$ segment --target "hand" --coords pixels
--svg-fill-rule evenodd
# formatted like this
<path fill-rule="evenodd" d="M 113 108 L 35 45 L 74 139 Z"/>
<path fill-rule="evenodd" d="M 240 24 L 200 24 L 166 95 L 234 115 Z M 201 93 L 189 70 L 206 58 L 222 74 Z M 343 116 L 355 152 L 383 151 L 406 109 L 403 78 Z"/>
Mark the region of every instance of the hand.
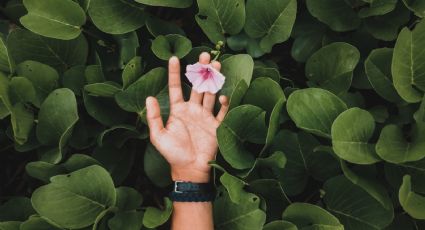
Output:
<path fill-rule="evenodd" d="M 172 179 L 202 183 L 208 182 L 210 177 L 210 167 L 207 162 L 215 159 L 218 146 L 216 136 L 216 131 L 228 110 L 229 105 L 227 97 L 223 96 L 218 97 L 221 104 L 220 110 L 215 117 L 213 112 L 216 96 L 215 94 L 207 93 L 198 93 L 192 89 L 189 102 L 183 100 L 180 76 L 180 64 L 178 58 L 172 57 L 169 61 L 169 82 L 170 114 L 165 127 L 161 118 L 159 104 L 156 98 L 150 97 L 146 98 L 147 115 L 147 119 L 150 130 L 150 139 L 152 143 L 170 164 L 171 168 Z M 203 64 L 210 64 L 210 55 L 207 53 L 202 53 L 199 58 L 199 62 Z M 219 71 L 221 66 L 219 62 L 213 61 L 212 66 Z"/>

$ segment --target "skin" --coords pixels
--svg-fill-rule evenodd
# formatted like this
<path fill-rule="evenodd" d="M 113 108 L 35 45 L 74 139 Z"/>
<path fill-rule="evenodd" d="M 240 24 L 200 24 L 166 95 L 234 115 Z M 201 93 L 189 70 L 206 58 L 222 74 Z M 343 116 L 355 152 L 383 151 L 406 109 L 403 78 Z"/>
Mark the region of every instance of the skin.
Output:
<path fill-rule="evenodd" d="M 164 125 L 160 115 L 160 108 L 157 99 L 153 97 L 146 98 L 147 115 L 147 119 L 150 131 L 150 139 L 152 143 L 168 162 L 171 167 L 171 176 L 174 181 L 188 181 L 198 183 L 205 183 L 209 182 L 211 169 L 207 162 L 215 159 L 218 147 L 216 136 L 216 130 L 224 118 L 228 110 L 229 106 L 228 99 L 224 96 L 220 96 L 219 100 L 221 107 L 216 117 L 213 113 L 216 95 L 209 93 L 199 93 L 192 89 L 189 101 L 184 101 L 181 85 L 180 74 L 180 64 L 178 58 L 172 57 L 169 61 L 169 80 L 170 114 L 166 125 Z M 187 230 L 192 229 L 213 230 L 213 225 L 212 206 L 211 202 L 173 202 L 172 230 Z M 210 55 L 207 53 L 202 53 L 199 58 L 199 62 L 204 64 L 210 63 Z M 218 61 L 213 61 L 211 65 L 219 71 L 221 66 Z"/>

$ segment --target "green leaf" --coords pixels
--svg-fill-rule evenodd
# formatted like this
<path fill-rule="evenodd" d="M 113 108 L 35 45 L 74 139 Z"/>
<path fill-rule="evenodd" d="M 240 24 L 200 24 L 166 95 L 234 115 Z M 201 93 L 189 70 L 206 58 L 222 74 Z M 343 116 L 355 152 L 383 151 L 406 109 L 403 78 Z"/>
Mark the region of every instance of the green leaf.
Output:
<path fill-rule="evenodd" d="M 142 63 L 142 61 L 141 57 L 137 56 L 130 60 L 124 68 L 122 73 L 122 77 L 123 87 L 124 89 L 131 85 L 133 83 L 142 75 L 144 67 Z"/>
<path fill-rule="evenodd" d="M 334 152 L 341 158 L 349 162 L 360 164 L 372 164 L 381 160 L 377 155 L 375 149 L 375 144 L 369 143 L 375 129 L 375 121 L 372 115 L 367 111 L 356 107 L 347 110 L 340 114 L 335 120 L 332 126 L 332 143 Z"/>
<path fill-rule="evenodd" d="M 422 98 L 425 87 L 425 75 L 422 73 L 425 72 L 425 65 L 422 65 L 425 59 L 425 54 L 420 51 L 425 48 L 425 41 L 423 38 L 425 35 L 425 22 L 421 22 L 416 25 L 415 29 L 411 32 L 408 28 L 404 28 L 400 33 L 395 44 L 392 62 L 392 75 L 395 88 L 401 97 L 408 102 L 413 103 L 419 102 Z"/>
<path fill-rule="evenodd" d="M 41 102 L 43 102 L 50 92 L 51 92 L 58 87 L 59 76 L 56 70 L 49 66 L 38 62 L 32 61 L 24 61 L 17 66 L 16 70 L 17 74 L 26 78 L 30 80 L 35 89 L 37 95 L 37 99 L 33 99 L 37 102 L 33 104 L 39 107 Z"/>
<path fill-rule="evenodd" d="M 264 67 L 255 67 L 253 73 L 253 77 L 251 78 L 256 79 L 256 78 L 265 77 L 270 78 L 278 83 L 280 82 L 280 79 L 281 77 L 278 69 L 274 68 Z"/>
<path fill-rule="evenodd" d="M 173 206 L 171 200 L 168 198 L 164 198 L 165 208 L 166 209 L 162 210 L 152 207 L 148 207 L 145 212 L 145 214 L 143 218 L 143 225 L 148 228 L 155 228 L 165 223 L 170 217 L 172 212 Z"/>
<path fill-rule="evenodd" d="M 107 208 L 115 205 L 116 197 L 114 185 L 110 176 L 106 170 L 99 166 L 94 165 L 76 171 L 69 174 L 56 176 L 51 178 L 51 183 L 41 187 L 34 191 L 31 198 L 34 209 L 42 216 L 47 218 L 65 228 L 72 228 L 76 229 L 86 227 L 94 223 L 97 216 Z"/>
<path fill-rule="evenodd" d="M 411 140 L 406 140 L 405 136 L 401 127 L 391 124 L 384 127 L 381 132 L 380 136 L 376 145 L 376 151 L 380 157 L 386 161 L 393 163 L 401 163 L 420 160 L 425 157 L 424 148 L 425 150 L 425 122 L 419 122 L 414 124 L 410 132 L 409 139 Z"/>
<path fill-rule="evenodd" d="M 264 52 L 271 52 L 272 48 L 275 44 L 281 43 L 285 41 L 289 38 L 295 21 L 297 9 L 297 0 L 274 0 L 270 1 L 256 0 L 248 0 L 247 2 L 246 9 L 247 19 L 244 27 L 246 34 L 253 38 L 262 38 L 259 45 Z"/>
<path fill-rule="evenodd" d="M 279 181 L 281 182 L 285 191 L 289 195 L 296 195 L 302 192 L 307 186 L 309 175 L 313 176 L 316 180 L 323 181 L 332 176 L 338 175 L 340 171 L 339 167 L 339 163 L 330 153 L 319 151 L 315 151 L 315 148 L 320 145 L 319 141 L 315 139 L 312 135 L 302 132 L 297 133 L 286 130 L 281 130 L 276 136 L 270 148 L 270 151 L 280 151 L 284 152 L 287 160 L 287 162 L 284 168 L 275 172 Z M 324 164 L 328 167 L 323 167 Z"/>
<path fill-rule="evenodd" d="M 66 41 L 43 37 L 26 30 L 20 29 L 15 29 L 9 34 L 7 42 L 11 56 L 12 56 L 16 63 L 20 63 L 29 60 L 40 62 L 51 66 L 60 72 L 63 72 L 72 66 L 85 64 L 88 53 L 88 45 L 84 36 L 80 35 L 75 39 Z"/>
<path fill-rule="evenodd" d="M 372 51 L 369 55 L 364 64 L 365 66 L 365 71 L 370 82 L 376 92 L 382 97 L 387 100 L 391 102 L 398 103 L 403 101 L 395 89 L 393 85 L 391 71 L 391 63 L 393 55 L 393 49 L 387 48 L 379 48 Z"/>
<path fill-rule="evenodd" d="M 182 35 L 176 34 L 170 34 L 166 36 L 160 35 L 155 38 L 152 43 L 152 47 L 151 48 L 154 54 L 159 58 L 163 60 L 167 60 L 173 56 L 177 56 L 180 59 L 184 57 L 190 52 L 192 48 L 192 44 L 190 40 Z"/>
<path fill-rule="evenodd" d="M 266 224 L 263 228 L 263 230 L 298 230 L 297 226 L 292 223 L 287 221 L 277 220 L 278 221 L 273 221 Z"/>
<path fill-rule="evenodd" d="M 368 7 L 365 7 L 361 9 L 358 13 L 359 17 L 364 18 L 374 16 L 383 15 L 389 13 L 395 9 L 397 4 L 397 0 L 375 0 L 371 1 Z M 392 18 L 395 19 L 397 18 Z"/>
<path fill-rule="evenodd" d="M 287 207 L 283 213 L 282 218 L 285 220 L 295 224 L 299 229 L 306 229 L 308 228 L 315 229 L 343 230 L 344 226 L 340 223 L 338 219 L 330 213 L 324 209 L 318 206 L 307 203 L 293 203 Z"/>
<path fill-rule="evenodd" d="M 308 132 L 324 137 L 331 138 L 331 127 L 333 122 L 339 114 L 346 110 L 347 107 L 343 101 L 329 91 L 317 88 L 311 88 L 307 89 L 302 89 L 294 92 L 288 97 L 287 108 L 288 114 L 298 127 Z"/>
<path fill-rule="evenodd" d="M 122 91 L 121 88 L 121 86 L 114 82 L 110 82 L 108 81 L 106 82 L 100 83 L 96 83 L 85 85 L 84 88 L 89 94 L 91 96 L 109 97 L 113 98 L 115 94 Z"/>
<path fill-rule="evenodd" d="M 143 217 L 143 213 L 144 212 L 132 210 L 134 211 L 121 212 L 117 212 L 114 217 L 108 220 L 108 227 L 112 230 L 139 230 L 142 228 L 143 222 L 142 223 Z"/>
<path fill-rule="evenodd" d="M 89 96 L 86 92 L 83 92 L 83 96 L 84 106 L 88 114 L 96 120 L 102 124 L 108 126 L 112 126 L 120 124 L 124 122 L 129 115 L 119 107 L 112 98 L 106 98 L 93 96 Z"/>
<path fill-rule="evenodd" d="M 101 133 L 99 134 L 98 139 L 97 141 L 99 146 L 101 146 L 105 144 L 111 144 L 119 148 L 123 147 L 124 144 L 130 139 L 146 139 L 148 136 L 147 128 L 141 132 L 139 132 L 136 128 L 136 127 L 129 125 L 117 125 L 105 130 Z"/>
<path fill-rule="evenodd" d="M 416 219 L 420 219 L 424 220 L 425 218 L 425 197 L 418 194 L 412 191 L 411 184 L 411 178 L 408 174 L 403 177 L 403 182 L 400 188 L 399 193 L 399 200 L 401 205 L 406 212 L 411 216 Z"/>
<path fill-rule="evenodd" d="M 255 161 L 254 155 L 243 145 L 246 141 L 259 136 L 265 136 L 265 111 L 258 107 L 251 105 L 242 105 L 231 110 L 226 117 L 217 130 L 217 138 L 220 151 L 225 160 L 233 167 L 237 169 L 247 169 L 252 167 Z"/>
<path fill-rule="evenodd" d="M 115 206 L 119 208 L 120 211 L 129 211 L 137 209 L 141 205 L 143 201 L 143 197 L 142 196 L 138 191 L 133 188 L 129 187 L 118 187 L 120 188 L 116 188 L 116 204 Z"/>
<path fill-rule="evenodd" d="M 344 1 L 336 0 L 306 0 L 307 7 L 309 12 L 320 21 L 326 24 L 333 30 L 339 32 L 343 32 L 352 30 L 357 29 L 360 25 L 360 19 L 354 9 L 350 6 L 348 2 Z"/>
<path fill-rule="evenodd" d="M 367 193 L 378 201 L 382 206 L 388 210 L 392 210 L 393 209 L 392 200 L 391 200 L 385 187 L 379 182 L 374 178 L 370 178 L 372 177 L 365 178 L 364 176 L 358 175 L 352 170 L 349 168 L 345 162 L 341 160 L 341 168 L 343 172 L 347 179 L 349 179 L 352 183 L 357 185 L 367 192 Z"/>
<path fill-rule="evenodd" d="M 8 221 L 6 222 L 0 222 L 0 230 L 20 230 L 20 226 L 21 222 L 15 221 Z"/>
<path fill-rule="evenodd" d="M 20 230 L 60 230 L 63 229 L 52 225 L 48 222 L 42 218 L 38 217 L 31 217 L 31 218 L 22 223 L 20 227 Z"/>
<path fill-rule="evenodd" d="M 163 156 L 157 151 L 153 145 L 149 143 L 146 148 L 144 155 L 144 170 L 147 176 L 153 184 L 159 187 L 166 187 L 172 183 L 171 175 L 171 171 L 169 163 L 165 160 Z"/>
<path fill-rule="evenodd" d="M 61 164 L 54 164 L 43 161 L 37 161 L 28 163 L 25 168 L 27 173 L 31 176 L 40 180 L 47 183 L 51 177 L 61 174 L 69 173 L 95 164 L 100 165 L 100 163 L 94 159 L 86 155 L 78 154 L 74 154 L 69 157 L 67 161 Z"/>
<path fill-rule="evenodd" d="M 246 193 L 243 189 L 247 183 L 240 179 L 226 172 L 224 172 L 220 178 L 220 181 L 227 191 L 231 201 L 237 204 L 239 204 L 242 199 L 242 195 Z"/>
<path fill-rule="evenodd" d="M 23 0 L 24 5 L 28 11 L 28 14 L 22 17 L 20 21 L 22 25 L 33 32 L 47 37 L 59 39 L 68 40 L 74 39 L 80 35 L 82 30 L 82 25 L 85 24 L 86 18 L 85 12 L 79 5 L 79 4 L 71 0 L 46 0 L 42 1 L 34 0 Z"/>
<path fill-rule="evenodd" d="M 391 164 L 387 163 L 384 168 L 385 174 L 386 179 L 391 186 L 394 190 L 399 189 L 402 184 L 403 176 L 407 174 L 411 176 L 411 179 L 413 184 L 413 188 L 416 192 L 421 193 L 425 193 L 425 184 L 423 179 L 425 175 L 425 158 L 414 162 L 410 162 L 399 164 Z"/>
<path fill-rule="evenodd" d="M 126 64 L 136 56 L 140 47 L 139 40 L 137 33 L 135 31 L 120 35 L 114 35 L 114 38 L 118 44 L 119 48 L 119 60 L 120 68 L 124 68 Z"/>
<path fill-rule="evenodd" d="M 163 67 L 153 69 L 141 77 L 127 88 L 123 91 L 116 94 L 115 99 L 119 106 L 123 109 L 130 112 L 135 112 L 140 113 L 144 110 L 145 106 L 145 101 L 148 96 L 155 96 L 161 92 L 165 87 L 167 83 L 167 72 Z"/>
<path fill-rule="evenodd" d="M 100 147 L 99 146 L 95 148 L 92 157 L 98 161 L 110 174 L 115 184 L 118 185 L 122 183 L 127 177 L 133 165 L 135 157 L 134 154 L 135 151 L 131 151 L 128 147 L 124 146 L 124 147 L 120 149 L 116 147 L 109 145 L 104 145 Z"/>
<path fill-rule="evenodd" d="M 32 206 L 31 203 L 30 199 L 26 197 L 12 197 L 0 206 L 0 222 L 3 221 L 25 221 L 29 217 L 34 214 L 35 214 L 35 211 Z"/>
<path fill-rule="evenodd" d="M 263 210 L 260 209 L 260 198 L 255 195 L 250 193 L 246 193 L 242 198 L 241 202 L 238 204 L 233 203 L 230 199 L 228 194 L 221 190 L 220 189 L 218 197 L 214 203 L 214 224 L 216 229 L 225 230 L 230 230 L 261 229 L 264 224 L 266 219 L 266 215 Z"/>
<path fill-rule="evenodd" d="M 6 43 L 5 38 L 4 40 L 2 36 L 0 36 L 0 71 L 2 71 L 8 73 L 13 73 L 15 68 L 15 63 L 13 59 L 11 58 L 11 54 L 7 46 L 6 47 Z"/>
<path fill-rule="evenodd" d="M 148 30 L 152 36 L 156 37 L 160 35 L 177 34 L 184 36 L 186 36 L 186 35 L 182 28 L 177 25 L 177 24 L 151 16 L 147 18 L 146 25 L 146 26 Z M 174 0 L 172 1 L 175 2 Z"/>
<path fill-rule="evenodd" d="M 74 93 L 75 95 L 80 96 L 81 96 L 85 83 L 85 66 L 79 65 L 81 66 L 76 66 L 72 67 L 65 72 L 64 73 L 62 77 L 62 83 L 63 87 L 71 89 Z"/>
<path fill-rule="evenodd" d="M 135 0 L 138 2 L 146 5 L 157 6 L 169 7 L 178 8 L 186 8 L 191 6 L 193 2 L 192 0 Z"/>
<path fill-rule="evenodd" d="M 398 3 L 397 8 L 393 11 L 381 16 L 371 17 L 365 19 L 365 26 L 368 32 L 374 37 L 381 40 L 388 41 L 392 41 L 396 39 L 399 32 L 400 28 L 408 22 L 410 18 L 410 12 L 404 7 L 402 3 Z M 382 0 L 380 1 L 386 1 Z"/>
<path fill-rule="evenodd" d="M 337 176 L 327 181 L 324 185 L 324 190 L 325 194 L 323 198 L 327 208 L 331 213 L 335 215 L 344 226 L 349 226 L 349 229 L 353 229 L 371 230 L 382 229 L 387 226 L 392 222 L 394 214 L 394 209 L 389 210 L 384 208 L 381 204 L 364 190 L 351 182 L 343 176 Z"/>
<path fill-rule="evenodd" d="M 53 91 L 41 105 L 38 117 L 38 123 L 36 131 L 38 140 L 45 145 L 56 145 L 60 152 L 63 147 L 65 146 L 67 141 L 71 135 L 73 128 L 79 118 L 76 99 L 74 94 L 71 90 L 64 88 Z M 54 163 L 57 163 L 62 157 L 58 156 Z"/>
<path fill-rule="evenodd" d="M 243 87 L 238 87 L 238 85 L 242 79 L 247 86 L 249 86 L 251 81 L 254 67 L 254 63 L 252 57 L 248 55 L 244 54 L 238 54 L 240 55 L 235 55 L 225 59 L 222 63 L 221 71 L 226 78 L 225 82 L 221 90 L 221 94 L 228 96 L 231 101 L 233 97 L 232 93 L 234 93 L 237 88 L 245 88 Z M 244 92 L 240 94 L 244 94 L 246 90 L 244 91 L 241 89 Z"/>
<path fill-rule="evenodd" d="M 412 11 L 418 16 L 423 18 L 424 16 L 425 18 L 425 2 L 418 0 L 403 0 L 403 2 L 406 6 L 408 8 Z"/>
<path fill-rule="evenodd" d="M 91 0 L 88 12 L 93 22 L 97 28 L 106 33 L 113 34 L 124 34 L 136 30 L 141 27 L 145 24 L 146 16 L 143 5 L 131 0 Z"/>
<path fill-rule="evenodd" d="M 348 90 L 351 84 L 354 70 L 360 59 L 360 54 L 357 48 L 347 43 L 340 42 L 336 42 L 321 48 L 312 55 L 307 61 L 305 71 L 307 78 L 321 87 L 330 91 L 337 95 Z"/>
<path fill-rule="evenodd" d="M 242 30 L 245 23 L 245 0 L 197 0 L 199 11 L 195 18 L 198 24 L 210 40 L 211 42 L 215 44 L 219 41 L 225 41 L 225 34 L 229 34 L 233 35 L 237 34 Z"/>

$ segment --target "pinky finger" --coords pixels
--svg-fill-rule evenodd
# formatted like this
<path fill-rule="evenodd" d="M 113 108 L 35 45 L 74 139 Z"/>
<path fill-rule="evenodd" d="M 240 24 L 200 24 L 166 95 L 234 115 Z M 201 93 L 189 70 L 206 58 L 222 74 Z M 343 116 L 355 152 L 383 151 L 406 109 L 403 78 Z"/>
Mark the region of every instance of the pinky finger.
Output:
<path fill-rule="evenodd" d="M 229 102 L 227 97 L 223 95 L 222 94 L 219 98 L 219 99 L 221 106 L 220 110 L 217 115 L 216 118 L 219 122 L 222 122 L 224 119 L 226 114 L 227 114 L 229 107 Z"/>

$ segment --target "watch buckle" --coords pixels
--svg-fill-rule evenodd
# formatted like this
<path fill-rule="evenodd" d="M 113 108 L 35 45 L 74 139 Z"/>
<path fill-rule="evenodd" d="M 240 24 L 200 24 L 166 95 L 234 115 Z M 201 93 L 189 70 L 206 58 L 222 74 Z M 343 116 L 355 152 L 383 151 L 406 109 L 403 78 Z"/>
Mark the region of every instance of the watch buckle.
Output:
<path fill-rule="evenodd" d="M 177 189 L 178 187 L 178 183 L 183 183 L 183 181 L 175 181 L 174 186 L 174 192 L 177 193 L 184 193 L 182 191 L 178 191 Z"/>

